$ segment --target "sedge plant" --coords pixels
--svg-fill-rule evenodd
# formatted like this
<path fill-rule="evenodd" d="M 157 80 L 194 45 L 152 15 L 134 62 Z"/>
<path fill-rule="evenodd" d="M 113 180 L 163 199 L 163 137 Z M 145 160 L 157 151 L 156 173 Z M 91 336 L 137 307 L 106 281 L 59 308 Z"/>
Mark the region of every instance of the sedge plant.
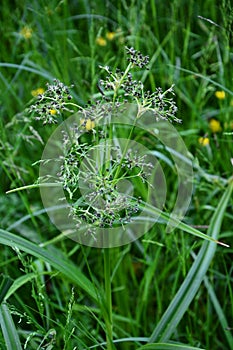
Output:
<path fill-rule="evenodd" d="M 105 326 L 106 343 L 101 344 L 109 350 L 117 349 L 117 341 L 114 335 L 111 268 L 111 230 L 120 231 L 123 238 L 127 233 L 125 228 L 128 224 L 137 222 L 137 216 L 146 212 L 151 218 L 152 222 L 156 222 L 158 215 L 163 223 L 170 223 L 195 236 L 206 240 L 188 275 L 171 304 L 149 338 L 143 340 L 149 343 L 139 348 L 144 349 L 161 348 L 168 349 L 179 349 L 181 345 L 169 343 L 170 338 L 193 298 L 200 284 L 196 284 L 196 275 L 201 284 L 214 253 L 222 220 L 232 189 L 232 180 L 229 185 L 213 217 L 208 236 L 196 229 L 181 222 L 155 206 L 147 205 L 147 194 L 155 190 L 149 179 L 153 172 L 153 166 L 148 155 L 151 150 L 149 145 L 154 143 L 156 130 L 152 130 L 148 137 L 143 129 L 138 127 L 137 122 L 148 114 L 155 122 L 178 123 L 182 121 L 176 117 L 177 108 L 174 99 L 173 85 L 164 91 L 159 87 L 153 92 L 146 90 L 142 82 L 134 77 L 134 72 L 140 72 L 141 68 L 148 69 L 149 58 L 133 48 L 126 47 L 128 63 L 124 71 L 101 65 L 101 73 L 105 75 L 97 84 L 99 94 L 84 106 L 78 105 L 72 96 L 72 86 L 68 87 L 57 79 L 47 85 L 46 89 L 37 95 L 26 112 L 32 119 L 40 122 L 44 125 L 65 123 L 62 132 L 62 149 L 60 158 L 56 160 L 55 174 L 43 174 L 35 184 L 15 189 L 20 190 L 36 187 L 46 187 L 59 185 L 63 189 L 64 197 L 59 198 L 61 205 L 68 207 L 68 217 L 79 234 L 84 237 L 87 245 L 96 246 L 103 249 L 104 261 L 104 292 L 100 291 L 79 271 L 77 276 L 73 265 L 70 271 L 68 261 L 61 261 L 57 258 L 51 258 L 42 248 L 8 233 L 9 241 L 5 239 L 3 229 L 0 233 L 0 242 L 9 245 L 16 245 L 21 249 L 50 263 L 84 289 L 100 306 Z M 148 153 L 132 152 L 132 143 L 135 139 L 148 147 Z M 111 119 L 123 115 L 133 114 L 134 118 L 129 124 L 125 123 L 118 125 Z M 3 305 L 1 322 L 7 335 L 7 326 L 5 322 L 9 316 L 9 310 Z M 49 163 L 53 165 L 54 159 L 43 159 L 38 162 L 43 170 Z M 71 125 L 65 122 L 74 113 L 77 117 Z M 4 295 L 8 298 L 12 292 L 9 286 L 9 293 Z M 121 144 L 122 136 L 126 140 Z M 146 218 L 143 223 L 147 227 Z M 120 246 L 119 242 L 113 244 Z M 135 341 L 140 342 L 140 337 Z M 69 236 L 75 240 L 75 236 Z"/>

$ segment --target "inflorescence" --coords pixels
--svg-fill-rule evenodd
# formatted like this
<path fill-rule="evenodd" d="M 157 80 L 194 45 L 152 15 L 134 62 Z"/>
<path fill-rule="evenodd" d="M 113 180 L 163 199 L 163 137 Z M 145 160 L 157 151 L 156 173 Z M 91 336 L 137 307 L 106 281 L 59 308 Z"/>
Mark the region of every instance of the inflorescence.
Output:
<path fill-rule="evenodd" d="M 140 67 L 138 68 L 143 68 L 143 67 L 148 65 L 149 61 L 149 56 L 144 56 L 141 52 L 136 50 L 132 47 L 130 48 L 126 47 L 126 52 L 128 55 L 128 56 L 127 60 L 134 65 Z"/>
<path fill-rule="evenodd" d="M 47 84 L 47 89 L 43 94 L 39 94 L 35 103 L 27 110 L 33 114 L 36 120 L 42 120 L 44 124 L 58 123 L 58 116 L 62 116 L 64 112 L 75 112 L 70 107 L 80 114 L 80 121 L 63 134 L 63 141 L 64 155 L 61 160 L 62 164 L 57 175 L 62 185 L 71 209 L 70 214 L 79 228 L 82 223 L 91 224 L 95 227 L 111 227 L 128 223 L 139 210 L 141 198 L 133 190 L 127 194 L 120 191 L 120 185 L 124 179 L 127 183 L 136 182 L 140 185 L 150 187 L 148 179 L 153 168 L 145 155 L 141 156 L 129 151 L 125 152 L 113 143 L 110 148 L 110 152 L 104 164 L 97 165 L 96 158 L 104 152 L 104 143 L 100 144 L 100 140 L 107 140 L 111 134 L 108 129 L 111 125 L 111 116 L 121 112 L 126 104 L 133 104 L 137 106 L 136 119 L 141 117 L 144 113 L 149 112 L 154 116 L 156 121 L 163 120 L 181 122 L 176 116 L 177 108 L 173 98 L 167 96 L 170 94 L 174 95 L 173 86 L 164 91 L 159 87 L 153 92 L 145 91 L 144 84 L 139 80 L 133 78 L 132 70 L 135 66 L 141 68 L 148 66 L 149 58 L 133 48 L 126 48 L 128 59 L 128 65 L 124 71 L 117 69 L 113 71 L 107 66 L 101 67 L 107 74 L 106 78 L 99 81 L 98 86 L 100 93 L 100 97 L 97 101 L 89 102 L 84 108 L 71 102 L 72 97 L 68 87 L 56 79 L 52 84 Z M 100 123 L 100 121 L 109 119 L 109 123 Z M 89 134 L 88 138 L 84 134 Z"/>
<path fill-rule="evenodd" d="M 128 181 L 126 186 L 129 190 L 129 184 L 131 179 L 138 179 L 138 184 L 149 186 L 151 185 L 147 182 L 153 168 L 152 164 L 148 160 L 146 155 L 141 155 L 136 152 L 133 153 L 130 148 L 123 157 L 120 146 L 111 146 L 111 156 L 102 166 L 96 162 L 97 158 L 106 151 L 106 143 L 101 143 L 95 146 L 90 150 L 88 144 L 75 142 L 78 140 L 70 139 L 70 135 L 74 135 L 74 131 L 71 127 L 68 134 L 64 132 L 64 143 L 66 150 L 58 176 L 62 181 L 63 187 L 67 194 L 66 200 L 71 203 L 71 209 L 70 214 L 75 221 L 78 228 L 84 223 L 93 225 L 93 230 L 97 227 L 111 228 L 117 225 L 123 225 L 131 221 L 132 217 L 139 211 L 140 198 L 135 198 L 133 190 L 126 196 L 124 185 L 124 181 Z"/>
<path fill-rule="evenodd" d="M 69 91 L 69 88 L 63 84 L 63 83 L 56 79 L 55 78 L 52 84 L 47 83 L 47 88 L 44 93 L 37 95 L 37 101 L 29 108 L 28 112 L 33 114 L 36 120 L 42 120 L 44 124 L 58 123 L 58 116 L 62 115 L 64 111 L 73 112 L 74 111 L 67 108 L 69 102 L 72 98 Z"/>
<path fill-rule="evenodd" d="M 128 103 L 135 103 L 138 107 L 138 113 L 136 117 L 138 118 L 143 114 L 148 111 L 155 116 L 156 121 L 163 120 L 182 122 L 176 117 L 177 107 L 172 97 L 168 97 L 169 94 L 174 95 L 173 85 L 164 92 L 159 86 L 154 92 L 146 91 L 142 82 L 133 78 L 131 71 L 136 66 L 140 68 L 147 67 L 149 60 L 149 56 L 143 56 L 142 53 L 132 48 L 125 47 L 129 63 L 124 72 L 117 68 L 114 72 L 107 66 L 101 67 L 107 74 L 104 80 L 99 80 L 98 87 L 101 93 L 100 99 L 89 104 L 83 108 L 82 107 L 70 102 L 72 98 L 68 87 L 58 80 L 54 80 L 53 84 L 47 84 L 47 88 L 45 92 L 37 96 L 37 101 L 29 108 L 28 112 L 33 114 L 36 120 L 42 120 L 44 124 L 58 123 L 58 117 L 65 112 L 73 113 L 75 111 L 69 107 L 75 107 L 76 111 L 82 111 L 85 123 L 89 120 L 93 121 L 97 125 L 96 121 L 104 117 L 107 113 L 115 112 L 122 105 Z M 105 95 L 109 92 L 108 96 Z M 108 106 L 105 106 L 106 102 Z"/>
<path fill-rule="evenodd" d="M 147 65 L 149 61 L 149 56 L 144 56 L 138 51 L 132 48 L 126 48 L 127 51 L 129 64 L 124 72 L 117 68 L 114 73 L 108 66 L 102 67 L 107 73 L 105 80 L 100 80 L 100 84 L 103 91 L 113 91 L 113 96 L 114 100 L 123 103 L 135 103 L 138 107 L 137 119 L 146 112 L 152 113 L 155 117 L 156 121 L 163 120 L 181 122 L 181 120 L 176 117 L 177 107 L 172 97 L 168 97 L 169 92 L 174 96 L 173 85 L 165 91 L 163 92 L 159 86 L 154 92 L 145 91 L 143 83 L 139 80 L 133 79 L 133 75 L 130 71 L 136 66 L 141 68 Z"/>

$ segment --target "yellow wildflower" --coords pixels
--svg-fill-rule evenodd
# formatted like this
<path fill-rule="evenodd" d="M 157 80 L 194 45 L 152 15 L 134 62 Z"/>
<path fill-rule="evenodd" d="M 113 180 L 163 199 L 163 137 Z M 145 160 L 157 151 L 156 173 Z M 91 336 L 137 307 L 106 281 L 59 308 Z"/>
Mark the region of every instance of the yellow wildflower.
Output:
<path fill-rule="evenodd" d="M 215 119 L 210 119 L 209 123 L 209 127 L 213 133 L 216 133 L 221 131 L 222 129 L 219 121 Z"/>
<path fill-rule="evenodd" d="M 102 46 L 106 46 L 107 44 L 106 38 L 105 40 L 103 37 L 99 36 L 96 40 L 97 45 Z"/>
<path fill-rule="evenodd" d="M 225 99 L 225 95 L 226 95 L 224 91 L 216 91 L 215 94 L 216 98 L 221 99 L 219 100 Z"/>
<path fill-rule="evenodd" d="M 208 146 L 210 142 L 209 138 L 207 137 L 200 137 L 198 140 L 199 143 L 203 146 Z"/>
<path fill-rule="evenodd" d="M 110 41 L 114 39 L 116 34 L 115 32 L 107 32 L 106 34 L 106 38 Z"/>
<path fill-rule="evenodd" d="M 49 111 L 51 115 L 53 115 L 57 114 L 57 111 L 54 109 L 50 109 Z"/>
<path fill-rule="evenodd" d="M 32 96 L 37 97 L 35 96 L 41 95 L 46 91 L 42 88 L 38 88 L 36 89 L 31 91 Z"/>
<path fill-rule="evenodd" d="M 32 28 L 31 28 L 28 26 L 24 26 L 20 31 L 20 35 L 24 37 L 24 39 L 28 40 L 29 39 L 32 37 L 33 32 Z"/>
<path fill-rule="evenodd" d="M 87 131 L 89 131 L 93 129 L 94 129 L 95 125 L 95 122 L 90 119 L 84 120 L 86 119 L 81 119 L 80 121 L 82 126 L 84 126 Z"/>

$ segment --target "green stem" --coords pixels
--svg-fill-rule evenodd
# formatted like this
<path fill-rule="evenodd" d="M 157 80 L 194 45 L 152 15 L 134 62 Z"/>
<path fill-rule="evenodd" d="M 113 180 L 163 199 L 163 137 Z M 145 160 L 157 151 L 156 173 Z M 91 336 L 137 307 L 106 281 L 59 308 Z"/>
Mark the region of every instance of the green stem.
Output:
<path fill-rule="evenodd" d="M 107 314 L 105 318 L 106 332 L 106 334 L 107 350 L 114 350 L 114 346 L 112 340 L 113 340 L 112 327 L 113 327 L 112 322 L 112 301 L 111 282 L 110 261 L 110 249 L 105 247 L 104 252 L 104 268 L 105 286 L 105 290 L 106 304 Z"/>
<path fill-rule="evenodd" d="M 132 134 L 134 130 L 136 123 L 136 117 L 133 125 L 130 131 L 129 135 L 127 139 L 127 142 L 124 148 L 121 158 L 119 165 L 118 164 L 117 170 L 114 177 L 114 180 L 117 179 L 122 168 L 121 167 L 124 160 L 124 158 L 127 152 L 129 143 L 130 143 Z"/>
<path fill-rule="evenodd" d="M 123 75 L 120 80 L 117 84 L 116 89 L 115 87 L 112 103 L 113 101 L 113 105 L 115 104 L 117 96 L 123 82 L 124 82 L 125 78 L 126 77 L 128 73 L 131 69 L 133 65 L 131 62 L 130 62 L 127 67 Z"/>

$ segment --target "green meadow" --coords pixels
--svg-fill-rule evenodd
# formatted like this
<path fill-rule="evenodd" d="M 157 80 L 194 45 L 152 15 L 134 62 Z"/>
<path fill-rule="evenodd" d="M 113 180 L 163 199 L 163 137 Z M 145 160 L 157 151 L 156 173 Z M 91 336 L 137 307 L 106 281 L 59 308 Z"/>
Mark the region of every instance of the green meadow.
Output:
<path fill-rule="evenodd" d="M 164 0 L 98 0 L 1 1 L 0 8 L 0 256 L 0 350 L 77 350 L 92 349 L 121 350 L 187 350 L 192 349 L 233 350 L 233 213 L 232 209 L 233 169 L 233 6 L 231 0 Z"/>

